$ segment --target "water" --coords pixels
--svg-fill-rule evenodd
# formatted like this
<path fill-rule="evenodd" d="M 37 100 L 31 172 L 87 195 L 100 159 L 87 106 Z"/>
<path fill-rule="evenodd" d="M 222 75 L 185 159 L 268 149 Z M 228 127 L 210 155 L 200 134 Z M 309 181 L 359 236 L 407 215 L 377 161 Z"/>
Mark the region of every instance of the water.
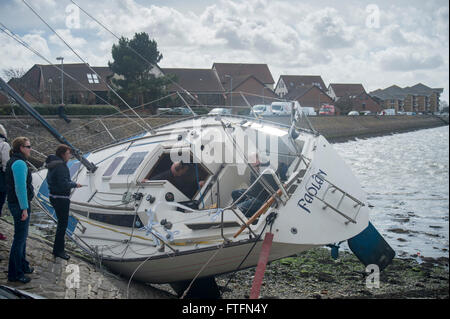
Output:
<path fill-rule="evenodd" d="M 399 257 L 407 257 L 420 255 L 435 258 L 449 255 L 449 126 L 442 127 L 386 136 L 335 144 L 333 146 L 351 168 L 366 192 L 369 204 L 374 206 L 370 211 L 370 220 L 393 248 Z"/>

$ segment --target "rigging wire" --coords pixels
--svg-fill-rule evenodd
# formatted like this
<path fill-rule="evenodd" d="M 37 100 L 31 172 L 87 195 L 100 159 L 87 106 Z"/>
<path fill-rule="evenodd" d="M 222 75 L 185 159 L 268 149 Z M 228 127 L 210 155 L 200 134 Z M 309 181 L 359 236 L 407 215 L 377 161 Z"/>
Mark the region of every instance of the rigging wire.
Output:
<path fill-rule="evenodd" d="M 106 80 L 99 76 L 97 72 L 74 50 L 62 37 L 58 32 L 48 24 L 26 0 L 22 0 L 22 1 L 40 20 L 59 38 L 77 57 L 84 63 L 85 63 L 90 70 L 92 72 L 102 79 L 106 85 L 131 111 L 150 129 L 150 133 L 153 134 L 154 132 L 153 128 L 139 116 L 123 98 L 108 84 Z M 148 130 L 146 129 L 136 122 L 139 126 L 140 125 L 143 129 Z"/>
<path fill-rule="evenodd" d="M 107 27 L 90 14 L 74 1 L 70 0 L 75 6 L 76 6 L 84 13 L 97 23 L 108 32 L 117 39 L 120 40 L 120 38 Z M 162 71 L 159 67 L 159 66 L 153 63 L 152 63 L 138 52 L 127 44 L 127 47 L 145 62 L 152 67 L 155 67 Z M 176 82 L 170 78 L 168 78 L 172 85 L 174 85 L 178 87 L 191 98 L 201 104 L 202 103 L 189 92 Z"/>
<path fill-rule="evenodd" d="M 80 81 L 61 69 L 60 67 L 54 64 L 23 40 L 2 23 L 0 21 L 0 30 L 4 32 L 8 36 L 35 54 L 55 68 L 62 72 L 66 76 L 88 91 L 94 94 L 98 98 L 107 104 L 111 106 L 117 110 L 118 109 L 116 106 L 112 105 L 107 101 L 97 94 L 82 84 Z M 112 115 L 120 113 L 140 126 L 145 130 L 139 123 L 131 118 L 123 111 L 120 110 Z M 93 122 L 101 119 L 101 117 L 91 122 Z M 40 145 L 43 143 L 39 144 Z"/>

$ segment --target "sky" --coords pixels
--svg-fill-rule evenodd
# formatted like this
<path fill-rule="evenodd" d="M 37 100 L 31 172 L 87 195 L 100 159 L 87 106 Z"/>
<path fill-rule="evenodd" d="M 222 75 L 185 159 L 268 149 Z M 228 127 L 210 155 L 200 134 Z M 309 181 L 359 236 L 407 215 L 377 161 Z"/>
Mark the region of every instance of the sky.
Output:
<path fill-rule="evenodd" d="M 404 87 L 421 83 L 434 88 L 445 88 L 440 100 L 449 101 L 449 4 L 447 0 L 423 1 L 382 0 L 376 1 L 352 0 L 340 1 L 248 0 L 244 1 L 224 0 L 211 1 L 203 0 L 109 0 L 101 1 L 73 0 L 82 8 L 106 26 L 116 35 L 131 38 L 137 32 L 147 32 L 157 43 L 163 58 L 158 65 L 162 68 L 211 68 L 214 63 L 267 63 L 276 83 L 280 75 L 321 75 L 326 85 L 330 83 L 362 83 L 368 92 L 393 85 Z M 111 47 L 118 40 L 81 11 L 69 0 L 26 0 L 64 39 L 91 66 L 105 66 L 112 60 Z M 55 58 L 63 55 L 65 64 L 82 62 L 26 5 L 22 0 L 0 0 L 0 22 L 51 61 L 58 63 Z M 0 31 L 0 70 L 12 68 L 22 68 L 26 71 L 35 64 L 48 64 Z"/>

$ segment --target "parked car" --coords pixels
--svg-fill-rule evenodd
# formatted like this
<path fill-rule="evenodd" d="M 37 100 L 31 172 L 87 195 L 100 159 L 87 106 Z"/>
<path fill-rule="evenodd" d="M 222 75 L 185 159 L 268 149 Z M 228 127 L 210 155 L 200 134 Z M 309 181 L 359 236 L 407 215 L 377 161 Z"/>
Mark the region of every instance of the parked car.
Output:
<path fill-rule="evenodd" d="M 252 108 L 253 112 L 258 116 L 265 115 L 273 115 L 273 113 L 271 109 L 271 105 L 266 105 L 260 104 L 258 105 L 254 105 Z"/>
<path fill-rule="evenodd" d="M 322 105 L 322 106 L 319 111 L 319 115 L 335 115 L 335 109 L 334 105 Z"/>
<path fill-rule="evenodd" d="M 369 115 L 373 115 L 377 114 L 371 111 L 367 110 L 365 111 L 360 112 L 360 115 L 365 115 L 363 116 Z"/>
<path fill-rule="evenodd" d="M 359 116 L 359 112 L 357 111 L 351 111 L 347 114 L 350 116 Z"/>
<path fill-rule="evenodd" d="M 275 115 L 290 115 L 291 113 L 291 102 L 272 102 L 271 106 L 271 110 L 274 116 Z"/>
<path fill-rule="evenodd" d="M 212 115 L 224 115 L 231 114 L 231 110 L 226 108 L 214 108 L 207 114 Z"/>

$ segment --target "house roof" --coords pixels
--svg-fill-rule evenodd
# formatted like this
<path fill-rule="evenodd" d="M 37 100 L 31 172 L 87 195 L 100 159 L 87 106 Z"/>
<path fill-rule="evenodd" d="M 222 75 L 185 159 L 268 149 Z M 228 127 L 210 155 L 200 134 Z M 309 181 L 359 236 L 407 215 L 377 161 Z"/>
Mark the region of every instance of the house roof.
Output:
<path fill-rule="evenodd" d="M 387 88 L 382 90 L 380 89 L 370 92 L 370 95 L 378 98 L 382 100 L 393 99 L 398 99 L 402 100 L 408 95 L 419 95 L 428 96 L 435 92 L 440 93 L 444 92 L 442 88 L 431 88 L 421 83 L 419 83 L 413 86 L 402 88 L 396 85 L 393 85 Z"/>
<path fill-rule="evenodd" d="M 329 86 L 332 88 L 334 93 L 335 93 L 336 97 L 357 96 L 363 93 L 365 93 L 365 90 L 362 84 L 358 84 L 338 83 L 331 83 Z"/>
<path fill-rule="evenodd" d="M 286 86 L 289 92 L 292 88 L 298 87 L 315 85 L 314 84 L 314 83 L 318 83 L 319 84 L 321 89 L 323 90 L 327 89 L 326 88 L 325 84 L 320 75 L 282 75 L 281 74 L 280 79 L 282 79 Z"/>
<path fill-rule="evenodd" d="M 91 78 L 88 74 L 93 74 L 88 64 L 80 63 L 76 63 L 72 64 L 63 64 L 63 71 L 78 81 L 76 81 L 70 78 L 64 73 L 64 89 L 68 91 L 82 91 L 87 90 L 81 86 L 80 83 L 85 87 L 93 91 L 109 91 L 108 87 L 105 82 L 113 73 L 108 67 L 91 67 L 100 77 L 100 79 Z M 44 87 L 48 87 L 49 79 L 52 79 L 52 85 L 59 85 L 61 78 L 61 70 L 53 65 L 35 65 L 40 69 Z"/>
<path fill-rule="evenodd" d="M 269 84 L 274 84 L 273 78 L 267 64 L 258 64 L 236 63 L 214 63 L 212 67 L 217 73 L 222 84 L 224 88 L 229 88 L 231 79 L 225 75 L 232 76 L 233 88 L 239 77 L 240 78 L 246 76 L 253 75 L 260 81 L 266 85 Z"/>
<path fill-rule="evenodd" d="M 213 70 L 209 69 L 199 69 L 177 68 L 162 68 L 162 70 L 166 75 L 170 74 L 176 76 L 176 81 L 180 86 L 188 91 L 193 92 L 223 92 L 225 91 L 220 82 L 216 74 Z M 171 85 L 169 89 L 171 91 L 175 91 L 180 89 L 175 85 Z"/>

